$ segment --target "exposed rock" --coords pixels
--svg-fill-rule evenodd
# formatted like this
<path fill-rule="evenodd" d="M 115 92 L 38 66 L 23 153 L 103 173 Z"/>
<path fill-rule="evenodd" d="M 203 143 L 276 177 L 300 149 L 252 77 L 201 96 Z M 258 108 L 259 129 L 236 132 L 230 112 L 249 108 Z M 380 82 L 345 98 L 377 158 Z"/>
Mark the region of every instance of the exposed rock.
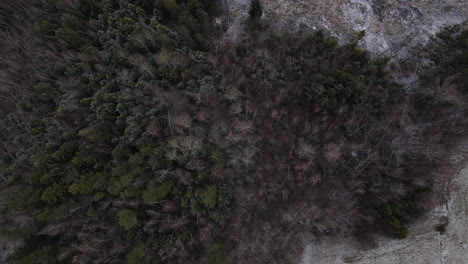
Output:
<path fill-rule="evenodd" d="M 389 56 L 406 57 L 410 51 L 424 43 L 433 35 L 445 26 L 462 23 L 468 19 L 468 0 L 462 0 L 326 0 L 314 1 L 306 0 L 263 0 L 264 18 L 273 22 L 275 27 L 286 30 L 326 28 L 341 41 L 345 42 L 355 37 L 355 33 L 362 30 L 366 30 L 366 35 L 363 40 L 362 46 L 374 54 L 384 54 Z M 235 39 L 239 36 L 244 23 L 248 17 L 248 11 L 250 0 L 226 0 L 228 23 L 228 29 L 225 36 L 228 39 Z"/>

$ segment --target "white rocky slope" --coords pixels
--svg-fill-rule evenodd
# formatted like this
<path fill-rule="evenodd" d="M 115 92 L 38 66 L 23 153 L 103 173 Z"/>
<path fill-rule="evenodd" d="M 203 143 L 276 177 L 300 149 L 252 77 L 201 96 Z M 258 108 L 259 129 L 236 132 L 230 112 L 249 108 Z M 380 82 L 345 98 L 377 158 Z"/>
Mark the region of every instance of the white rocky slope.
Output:
<path fill-rule="evenodd" d="M 391 56 L 405 57 L 408 52 L 426 42 L 428 38 L 446 26 L 461 23 L 468 20 L 468 0 L 263 0 L 264 18 L 274 22 L 275 26 L 287 30 L 296 30 L 300 28 L 326 28 L 342 41 L 346 41 L 358 31 L 365 30 L 366 35 L 363 41 L 363 46 L 374 54 L 383 54 Z M 250 0 L 224 0 L 228 11 L 228 30 L 225 37 L 231 39 L 235 39 L 241 31 L 242 25 L 247 18 Z"/>

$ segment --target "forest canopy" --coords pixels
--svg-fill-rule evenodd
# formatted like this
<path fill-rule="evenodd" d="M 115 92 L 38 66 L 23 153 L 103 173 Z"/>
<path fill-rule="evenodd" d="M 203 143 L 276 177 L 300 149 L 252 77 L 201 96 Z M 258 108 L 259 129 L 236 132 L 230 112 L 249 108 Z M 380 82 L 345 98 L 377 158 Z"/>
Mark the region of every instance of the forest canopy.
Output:
<path fill-rule="evenodd" d="M 291 254 L 299 254 L 293 239 L 306 232 L 318 237 L 339 235 L 360 237 L 375 233 L 401 239 L 407 237 L 409 224 L 431 207 L 434 179 L 431 174 L 451 146 L 467 127 L 467 32 L 463 25 L 447 28 L 432 39 L 422 52 L 428 62 L 418 71 L 425 89 L 407 90 L 392 76 L 389 58 L 374 57 L 360 47 L 359 42 L 365 32 L 356 33 L 355 41 L 342 45 L 325 30 L 302 32 L 280 32 L 270 29 L 268 20 L 262 17 L 261 1 L 257 1 L 239 41 L 226 41 L 219 38 L 226 26 L 214 20 L 223 14 L 223 4 L 216 0 L 110 0 L 96 1 L 37 0 L 33 1 L 6 1 L 0 8 L 11 11 L 11 16 L 2 16 L 0 30 L 7 40 L 1 40 L 1 72 L 0 219 L 0 238 L 18 242 L 18 247 L 5 259 L 6 263 L 244 263 L 291 263 Z"/>

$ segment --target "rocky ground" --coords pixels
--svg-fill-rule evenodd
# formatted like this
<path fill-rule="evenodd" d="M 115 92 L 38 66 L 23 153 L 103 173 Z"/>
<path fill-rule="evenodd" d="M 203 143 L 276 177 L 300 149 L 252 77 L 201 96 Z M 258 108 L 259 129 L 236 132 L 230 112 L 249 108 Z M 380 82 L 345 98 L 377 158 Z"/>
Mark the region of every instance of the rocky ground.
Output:
<path fill-rule="evenodd" d="M 374 54 L 384 54 L 390 56 L 405 57 L 410 52 L 428 40 L 428 38 L 446 26 L 461 23 L 468 19 L 468 0 L 462 0 L 326 0 L 263 0 L 264 18 L 274 22 L 276 27 L 286 30 L 325 28 L 344 42 L 355 36 L 355 32 L 365 30 L 366 35 L 363 41 L 363 46 Z M 228 30 L 225 37 L 229 39 L 235 39 L 241 31 L 240 29 L 247 17 L 250 0 L 224 0 L 228 11 Z"/>

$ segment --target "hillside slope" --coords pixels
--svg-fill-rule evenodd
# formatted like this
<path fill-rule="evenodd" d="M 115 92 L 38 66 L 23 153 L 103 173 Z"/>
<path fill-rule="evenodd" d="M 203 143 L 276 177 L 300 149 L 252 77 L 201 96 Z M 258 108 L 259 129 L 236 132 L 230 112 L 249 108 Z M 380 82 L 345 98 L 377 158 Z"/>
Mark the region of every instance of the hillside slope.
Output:
<path fill-rule="evenodd" d="M 461 23 L 467 20 L 468 4 L 466 0 L 444 0 L 440 1 L 428 0 L 416 0 L 412 1 L 396 0 L 325 0 L 319 1 L 297 0 L 292 1 L 278 0 L 263 1 L 264 9 L 263 17 L 275 22 L 274 26 L 286 30 L 303 28 L 308 29 L 325 28 L 329 30 L 342 41 L 346 43 L 355 32 L 365 30 L 366 34 L 363 43 L 365 48 L 375 54 L 383 54 L 390 56 L 406 57 L 409 52 L 427 42 L 428 38 L 446 26 Z M 228 10 L 228 22 L 229 28 L 225 38 L 230 39 L 236 38 L 242 31 L 242 24 L 248 15 L 249 0 L 228 0 L 224 2 Z"/>

